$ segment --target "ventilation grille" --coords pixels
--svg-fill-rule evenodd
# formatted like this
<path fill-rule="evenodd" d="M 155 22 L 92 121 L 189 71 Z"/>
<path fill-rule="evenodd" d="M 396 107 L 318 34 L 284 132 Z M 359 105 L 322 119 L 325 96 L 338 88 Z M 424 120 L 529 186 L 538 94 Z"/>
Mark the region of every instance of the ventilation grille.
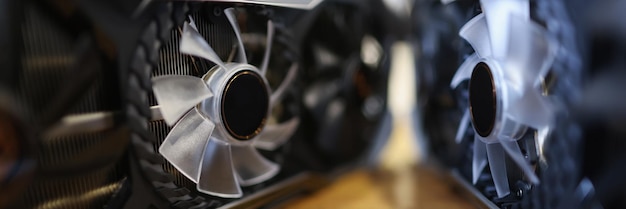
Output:
<path fill-rule="evenodd" d="M 23 35 L 23 49 L 21 56 L 22 68 L 20 72 L 19 83 L 17 92 L 18 96 L 25 104 L 22 111 L 28 114 L 30 121 L 38 121 L 46 107 L 54 100 L 56 95 L 63 85 L 68 82 L 75 82 L 70 74 L 71 66 L 75 63 L 77 42 L 76 36 L 67 32 L 63 27 L 66 23 L 60 24 L 55 22 L 55 18 L 49 16 L 45 9 L 26 2 L 24 9 L 24 21 L 21 26 L 21 31 Z M 75 176 L 48 176 L 40 173 L 36 174 L 23 196 L 17 200 L 18 208 L 101 208 L 119 186 L 119 182 L 124 176 L 118 165 L 71 174 Z M 76 160 L 80 152 L 87 148 L 96 146 L 105 139 L 104 134 L 88 134 L 44 140 L 38 143 L 40 146 L 37 155 L 37 162 L 41 169 L 56 168 L 71 160 Z M 79 114 L 84 113 L 116 110 L 119 103 L 119 93 L 110 91 L 116 91 L 116 70 L 103 71 L 99 69 L 98 78 L 68 112 L 68 114 Z"/>
<path fill-rule="evenodd" d="M 33 6 L 26 6 L 25 11 L 26 17 L 21 29 L 22 29 L 24 49 L 22 53 L 22 69 L 19 80 L 19 95 L 31 108 L 26 110 L 36 119 L 49 102 L 54 100 L 55 94 L 65 82 L 71 82 L 70 66 L 75 62 L 75 50 L 76 42 L 69 33 L 63 31 L 62 27 Z M 100 71 L 98 78 L 87 91 L 88 93 L 83 96 L 69 112 L 71 114 L 110 110 L 114 110 L 118 100 L 116 92 L 106 92 L 105 89 L 118 89 L 112 85 L 117 84 L 113 79 L 104 80 L 105 77 L 110 78 L 115 78 L 115 76 L 106 76 Z M 115 70 L 109 70 L 108 73 L 115 73 Z"/>

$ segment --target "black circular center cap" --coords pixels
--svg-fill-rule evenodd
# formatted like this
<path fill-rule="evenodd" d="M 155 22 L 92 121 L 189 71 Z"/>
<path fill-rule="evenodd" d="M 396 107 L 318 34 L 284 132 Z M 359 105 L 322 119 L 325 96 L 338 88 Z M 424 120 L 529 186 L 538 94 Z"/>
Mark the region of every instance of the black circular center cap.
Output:
<path fill-rule="evenodd" d="M 227 84 L 223 94 L 221 109 L 223 123 L 230 134 L 237 139 L 242 140 L 247 140 L 257 135 L 262 129 L 265 123 L 269 104 L 269 98 L 267 88 L 261 76 L 253 71 L 246 70 L 238 73 L 231 77 Z"/>
<path fill-rule="evenodd" d="M 480 62 L 473 70 L 469 84 L 469 94 L 470 108 L 473 126 L 475 130 L 480 136 L 485 137 L 489 136 L 493 129 L 495 124 L 497 106 L 496 93 L 492 72 L 487 64 Z"/>

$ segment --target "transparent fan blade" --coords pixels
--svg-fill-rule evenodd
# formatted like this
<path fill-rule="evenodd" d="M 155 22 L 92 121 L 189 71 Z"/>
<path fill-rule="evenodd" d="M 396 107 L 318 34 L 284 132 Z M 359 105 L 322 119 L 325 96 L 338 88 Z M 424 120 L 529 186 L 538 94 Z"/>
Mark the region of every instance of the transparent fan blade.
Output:
<path fill-rule="evenodd" d="M 266 36 L 267 36 L 265 52 L 262 64 L 261 65 L 261 71 L 262 75 L 266 74 L 269 63 L 273 41 L 273 38 L 275 30 L 273 22 L 271 20 L 267 22 L 267 32 Z"/>
<path fill-rule="evenodd" d="M 509 194 L 510 192 L 506 168 L 505 155 L 504 151 L 501 145 L 497 143 L 486 144 L 489 165 L 496 190 L 498 197 L 503 197 Z"/>
<path fill-rule="evenodd" d="M 293 63 L 290 68 L 287 74 L 280 85 L 272 94 L 270 98 L 270 103 L 271 107 L 272 107 L 280 101 L 284 95 L 285 92 L 288 87 L 291 86 L 292 82 L 296 79 L 296 77 L 298 70 L 298 65 L 295 63 Z"/>
<path fill-rule="evenodd" d="M 539 90 L 531 89 L 524 92 L 522 96 L 519 99 L 509 100 L 509 107 L 505 110 L 506 116 L 519 123 L 538 129 L 549 126 L 552 121 L 553 112 L 554 112 L 553 108 L 547 97 L 542 96 L 539 92 Z"/>
<path fill-rule="evenodd" d="M 189 22 L 189 26 L 193 27 L 191 28 L 193 29 L 197 32 L 198 32 L 197 25 L 196 25 L 194 20 L 193 19 L 191 15 L 188 15 Z"/>
<path fill-rule="evenodd" d="M 526 21 L 530 21 L 530 5 L 528 0 L 481 0 L 481 4 L 483 12 L 485 15 L 488 27 L 488 31 L 491 42 L 491 46 L 494 57 L 498 59 L 504 58 L 507 52 L 509 40 L 508 41 L 509 36 L 510 20 L 511 15 L 515 15 L 521 17 Z"/>
<path fill-rule="evenodd" d="M 204 118 L 194 108 L 185 115 L 172 129 L 159 148 L 159 152 L 166 159 L 179 171 L 194 182 L 198 182 L 199 166 L 201 164 L 204 148 L 215 126 L 211 121 Z"/>
<path fill-rule="evenodd" d="M 531 21 L 527 21 L 518 16 L 510 16 L 510 29 L 509 47 L 504 68 L 504 74 L 511 85 L 523 85 L 515 88 L 526 89 L 538 85 L 541 80 L 547 72 L 554 59 L 556 52 L 556 45 L 554 41 L 550 41 L 546 31 L 537 24 Z"/>
<path fill-rule="evenodd" d="M 166 123 L 171 126 L 174 125 L 177 120 L 193 107 L 202 101 L 209 98 L 213 95 L 211 91 L 201 78 L 191 76 L 173 75 L 168 75 L 164 76 L 159 76 L 152 79 L 153 85 L 153 91 L 156 99 L 160 106 L 163 117 Z"/>
<path fill-rule="evenodd" d="M 530 164 L 526 161 L 516 141 L 501 140 L 501 143 L 500 143 L 506 152 L 511 158 L 518 166 L 529 180 L 530 182 L 534 184 L 538 184 L 539 180 Z"/>
<path fill-rule="evenodd" d="M 226 68 L 223 62 L 212 48 L 197 30 L 193 21 L 190 16 L 190 22 L 185 22 L 180 43 L 180 52 L 184 54 L 191 55 L 203 58 L 212 62 L 226 70 Z"/>
<path fill-rule="evenodd" d="M 259 183 L 269 179 L 276 175 L 280 169 L 278 165 L 265 159 L 254 147 L 250 146 L 232 146 L 233 158 L 234 167 L 240 180 L 240 184 L 243 186 L 247 186 Z"/>
<path fill-rule="evenodd" d="M 455 139 L 456 143 L 461 143 L 462 140 L 465 135 L 466 132 L 470 122 L 470 116 L 469 109 L 466 109 L 461 120 L 459 124 L 459 127 L 456 134 Z"/>
<path fill-rule="evenodd" d="M 550 128 L 549 127 L 545 127 L 540 129 L 539 130 L 538 128 L 536 137 L 538 149 L 540 154 L 543 154 L 544 145 L 545 145 L 547 139 L 550 132 Z"/>
<path fill-rule="evenodd" d="M 450 86 L 451 88 L 455 88 L 462 82 L 466 80 L 470 79 L 472 73 L 474 68 L 478 63 L 480 59 L 476 53 L 474 53 L 465 60 L 458 69 L 455 74 L 451 82 Z"/>
<path fill-rule="evenodd" d="M 296 117 L 280 124 L 266 126 L 254 142 L 254 146 L 261 149 L 268 150 L 275 150 L 279 146 L 285 143 L 293 134 L 296 130 L 301 120 L 297 117 Z"/>
<path fill-rule="evenodd" d="M 489 57 L 492 55 L 492 51 L 491 42 L 489 38 L 488 28 L 486 19 L 484 14 L 479 14 L 466 23 L 459 31 L 459 35 L 466 40 L 480 57 Z"/>
<path fill-rule="evenodd" d="M 226 15 L 235 33 L 236 37 L 238 41 L 238 49 L 239 47 L 238 54 L 238 61 L 242 63 L 248 63 L 246 56 L 245 48 L 241 37 L 241 34 L 238 23 L 234 8 L 230 8 L 223 10 Z"/>
<path fill-rule="evenodd" d="M 482 171 L 483 171 L 487 164 L 487 154 L 486 147 L 487 145 L 478 138 L 481 137 L 477 134 L 475 134 L 474 147 L 474 151 L 472 165 L 472 184 L 476 184 L 479 178 Z"/>
<path fill-rule="evenodd" d="M 254 4 L 274 6 L 279 7 L 292 8 L 299 9 L 310 10 L 314 8 L 324 0 L 215 0 L 218 1 L 222 1 L 235 3 L 239 3 Z"/>
<path fill-rule="evenodd" d="M 198 178 L 197 187 L 198 191 L 212 195 L 225 198 L 238 198 L 243 195 L 235 174 L 232 158 L 231 147 L 229 144 L 218 140 L 214 138 L 211 138 L 206 145 L 203 155 L 203 158 L 200 167 L 200 173 Z"/>

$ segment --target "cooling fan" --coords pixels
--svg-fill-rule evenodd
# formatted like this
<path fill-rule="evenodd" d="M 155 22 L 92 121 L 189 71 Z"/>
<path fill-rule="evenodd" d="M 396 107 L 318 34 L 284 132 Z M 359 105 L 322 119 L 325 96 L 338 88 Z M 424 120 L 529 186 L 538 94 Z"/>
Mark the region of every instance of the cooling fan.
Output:
<path fill-rule="evenodd" d="M 580 180 L 579 161 L 580 152 L 577 148 L 581 138 L 575 120 L 571 116 L 573 106 L 580 98 L 580 80 L 582 73 L 582 58 L 578 49 L 579 41 L 576 28 L 570 19 L 569 2 L 553 1 L 482 0 L 478 1 L 422 1 L 416 9 L 419 13 L 417 25 L 419 73 L 422 120 L 433 155 L 450 169 L 451 174 L 470 195 L 475 196 L 487 207 L 518 208 L 530 204 L 554 207 L 554 201 L 563 196 L 562 192 L 572 188 Z"/>
<path fill-rule="evenodd" d="M 390 59 L 388 53 L 394 37 L 386 33 L 386 22 L 378 17 L 384 17 L 377 1 L 358 1 L 328 1 L 324 8 L 319 10 L 307 30 L 299 31 L 303 38 L 301 42 L 304 80 L 303 103 L 303 121 L 308 129 L 307 140 L 303 141 L 302 149 L 314 150 L 309 158 L 315 164 L 313 169 L 326 171 L 340 167 L 344 167 L 363 160 L 367 154 L 370 161 L 376 158 L 376 154 L 384 144 L 390 132 L 390 115 L 387 108 L 386 98 Z"/>
<path fill-rule="evenodd" d="M 458 133 L 464 133 L 470 121 L 475 132 L 472 179 L 475 184 L 483 169 L 489 164 L 499 198 L 508 195 L 510 191 L 506 170 L 505 153 L 519 166 L 529 181 L 535 184 L 540 182 L 529 162 L 525 158 L 517 142 L 530 127 L 540 131 L 549 130 L 553 114 L 552 105 L 548 97 L 542 95 L 541 84 L 555 56 L 556 42 L 549 39 L 544 29 L 530 19 L 529 1 L 507 1 L 485 0 L 480 2 L 484 12 L 475 17 L 461 28 L 459 35 L 469 42 L 475 51 L 458 69 L 451 82 L 451 87 L 455 89 L 463 80 L 469 80 L 469 106 L 464 115 Z"/>
<path fill-rule="evenodd" d="M 279 166 L 263 157 L 255 148 L 273 150 L 290 138 L 299 125 L 299 118 L 295 117 L 281 124 L 271 125 L 266 124 L 272 107 L 280 101 L 286 90 L 295 79 L 298 69 L 297 64 L 293 64 L 279 87 L 272 92 L 265 77 L 268 67 L 275 26 L 269 20 L 267 24 L 267 40 L 265 54 L 260 67 L 248 64 L 235 10 L 231 8 L 223 10 L 235 33 L 238 43 L 237 62 L 224 62 L 200 34 L 191 16 L 183 25 L 180 43 L 180 53 L 209 61 L 216 65 L 201 77 L 178 75 L 157 76 L 152 79 L 154 94 L 164 121 L 173 127 L 159 148 L 159 153 L 181 173 L 196 184 L 199 192 L 226 198 L 240 198 L 243 194 L 240 186 L 247 186 L 259 183 L 271 178 L 279 172 Z"/>
<path fill-rule="evenodd" d="M 266 184 L 252 188 L 240 188 L 265 181 L 277 174 L 282 164 L 265 159 L 257 149 L 275 150 L 290 138 L 301 121 L 290 112 L 282 114 L 280 119 L 270 117 L 271 108 L 280 103 L 276 109 L 284 108 L 291 97 L 291 84 L 298 74 L 298 64 L 280 68 L 280 75 L 286 75 L 282 83 L 271 92 L 269 81 L 273 86 L 276 62 L 269 60 L 274 34 L 274 24 L 268 22 L 265 52 L 258 67 L 247 63 L 249 57 L 255 64 L 259 57 L 246 56 L 242 42 L 244 34 L 240 34 L 234 9 L 222 10 L 223 6 L 233 6 L 232 2 L 242 2 L 235 5 L 266 16 L 275 7 L 310 9 L 321 1 L 302 1 L 287 3 L 283 1 L 238 1 L 201 3 L 162 1 L 145 2 L 136 0 L 120 2 L 85 1 L 75 2 L 9 0 L 2 2 L 0 26 L 8 32 L 0 38 L 3 49 L 0 61 L 0 135 L 5 137 L 0 140 L 0 205 L 12 208 L 184 208 L 217 207 L 233 200 L 219 197 L 236 198 L 265 189 Z M 184 67 L 194 66 L 198 73 L 179 72 L 169 54 L 184 58 Z M 157 120 L 166 127 L 155 132 L 149 119 Z M 237 63 L 225 58 L 231 50 L 238 53 Z M 199 184 L 196 193 L 180 177 Z M 161 74 L 201 74 L 202 78 Z M 170 134 L 162 144 L 159 134 L 163 132 Z M 242 24 L 256 30 L 261 24 Z M 171 133 L 165 123 L 173 126 Z M 157 76 L 152 86 L 151 76 Z M 230 45 L 236 39 L 239 45 Z M 152 91 L 159 103 L 154 102 Z"/>

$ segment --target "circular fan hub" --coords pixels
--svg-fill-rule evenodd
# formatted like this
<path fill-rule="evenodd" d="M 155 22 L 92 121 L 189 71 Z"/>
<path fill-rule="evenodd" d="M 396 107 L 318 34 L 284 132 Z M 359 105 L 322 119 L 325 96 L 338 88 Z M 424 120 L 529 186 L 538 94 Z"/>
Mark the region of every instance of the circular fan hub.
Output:
<path fill-rule="evenodd" d="M 470 109 L 473 127 L 478 134 L 483 137 L 486 137 L 490 135 L 494 128 L 496 120 L 497 107 L 496 92 L 496 87 L 494 83 L 494 77 L 491 70 L 487 64 L 483 62 L 476 65 L 472 73 L 469 84 L 469 95 Z"/>
<path fill-rule="evenodd" d="M 265 123 L 268 111 L 269 101 L 269 95 L 266 84 L 258 73 L 250 70 L 243 70 L 232 76 L 228 81 L 224 90 L 222 97 L 221 111 L 222 119 L 226 129 L 230 135 L 239 140 L 247 140 L 252 138 L 258 134 L 262 129 Z"/>

